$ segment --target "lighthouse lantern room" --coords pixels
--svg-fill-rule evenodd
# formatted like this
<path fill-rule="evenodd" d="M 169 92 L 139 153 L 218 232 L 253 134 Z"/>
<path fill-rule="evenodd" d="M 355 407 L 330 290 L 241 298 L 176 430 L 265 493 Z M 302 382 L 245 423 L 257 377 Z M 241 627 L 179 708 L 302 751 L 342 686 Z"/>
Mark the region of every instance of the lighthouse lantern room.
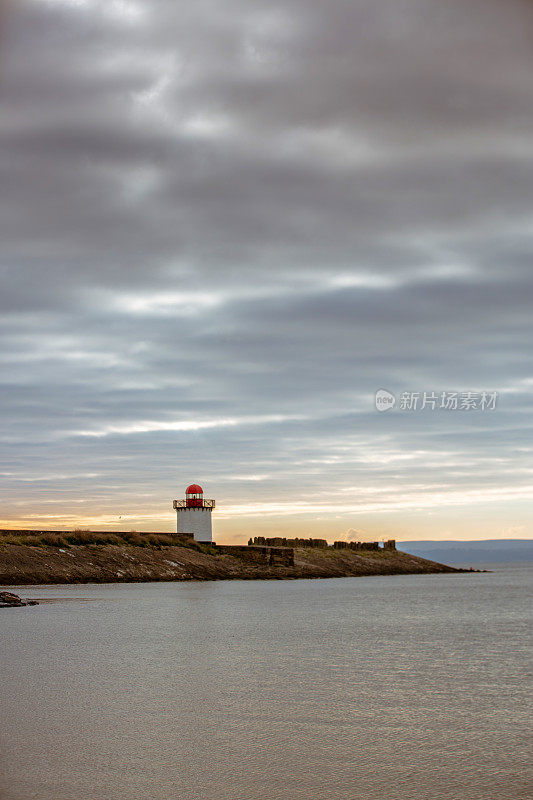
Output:
<path fill-rule="evenodd" d="M 212 543 L 212 512 L 215 506 L 215 500 L 204 499 L 202 487 L 197 484 L 190 484 L 185 491 L 185 500 L 173 500 L 173 506 L 177 514 L 177 533 L 192 536 L 196 542 Z"/>

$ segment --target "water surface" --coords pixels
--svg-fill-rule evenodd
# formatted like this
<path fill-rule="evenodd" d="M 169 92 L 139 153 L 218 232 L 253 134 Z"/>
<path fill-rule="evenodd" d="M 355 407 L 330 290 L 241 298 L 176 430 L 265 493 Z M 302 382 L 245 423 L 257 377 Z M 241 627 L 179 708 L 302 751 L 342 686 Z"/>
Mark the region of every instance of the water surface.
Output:
<path fill-rule="evenodd" d="M 33 608 L 1 609 L 0 796 L 3 800 L 326 800 L 523 800 L 530 797 L 527 786 L 526 569 L 507 568 L 488 574 L 398 576 L 292 581 L 241 581 L 29 587 L 19 590 L 25 596 L 59 599 Z"/>

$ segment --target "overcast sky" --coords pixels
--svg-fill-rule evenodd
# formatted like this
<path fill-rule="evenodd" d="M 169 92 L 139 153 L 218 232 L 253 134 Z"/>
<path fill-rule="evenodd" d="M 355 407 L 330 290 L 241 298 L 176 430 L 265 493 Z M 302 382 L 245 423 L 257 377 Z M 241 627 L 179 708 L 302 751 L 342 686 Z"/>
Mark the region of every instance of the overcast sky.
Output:
<path fill-rule="evenodd" d="M 0 60 L 0 240 L 2 280 L 2 520 L 3 527 L 174 529 L 172 502 L 194 480 L 216 499 L 215 538 L 237 541 L 256 533 L 411 539 L 527 537 L 532 531 L 533 96 L 533 6 L 530 2 L 478 0 L 224 0 L 17 0 L 3 11 Z M 403 410 L 398 405 L 402 392 L 499 392 L 495 410 Z M 398 395 L 394 410 L 377 412 L 373 394 L 382 387 Z"/>

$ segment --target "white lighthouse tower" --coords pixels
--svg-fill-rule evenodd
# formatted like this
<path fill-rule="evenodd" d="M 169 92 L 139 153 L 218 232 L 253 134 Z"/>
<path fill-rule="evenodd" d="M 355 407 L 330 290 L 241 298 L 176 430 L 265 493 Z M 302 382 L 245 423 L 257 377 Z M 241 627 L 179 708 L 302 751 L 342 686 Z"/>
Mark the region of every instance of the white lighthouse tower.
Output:
<path fill-rule="evenodd" d="M 208 500 L 203 498 L 203 488 L 197 484 L 190 484 L 185 491 L 185 500 L 173 500 L 173 506 L 177 513 L 177 534 L 189 534 L 197 541 L 207 543 L 212 543 L 212 521 L 211 517 L 215 504 L 215 500 Z"/>

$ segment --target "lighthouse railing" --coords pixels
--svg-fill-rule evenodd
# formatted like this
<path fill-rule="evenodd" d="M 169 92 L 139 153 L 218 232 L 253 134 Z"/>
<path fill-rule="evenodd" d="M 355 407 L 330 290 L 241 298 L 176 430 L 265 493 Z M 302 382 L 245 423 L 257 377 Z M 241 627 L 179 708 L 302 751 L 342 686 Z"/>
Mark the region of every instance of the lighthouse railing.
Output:
<path fill-rule="evenodd" d="M 212 509 L 215 508 L 215 500 L 211 499 L 205 499 L 203 500 L 195 500 L 192 507 L 201 508 L 208 508 Z M 173 500 L 173 508 L 176 509 L 183 508 L 187 508 L 191 507 L 190 503 L 186 500 Z"/>

